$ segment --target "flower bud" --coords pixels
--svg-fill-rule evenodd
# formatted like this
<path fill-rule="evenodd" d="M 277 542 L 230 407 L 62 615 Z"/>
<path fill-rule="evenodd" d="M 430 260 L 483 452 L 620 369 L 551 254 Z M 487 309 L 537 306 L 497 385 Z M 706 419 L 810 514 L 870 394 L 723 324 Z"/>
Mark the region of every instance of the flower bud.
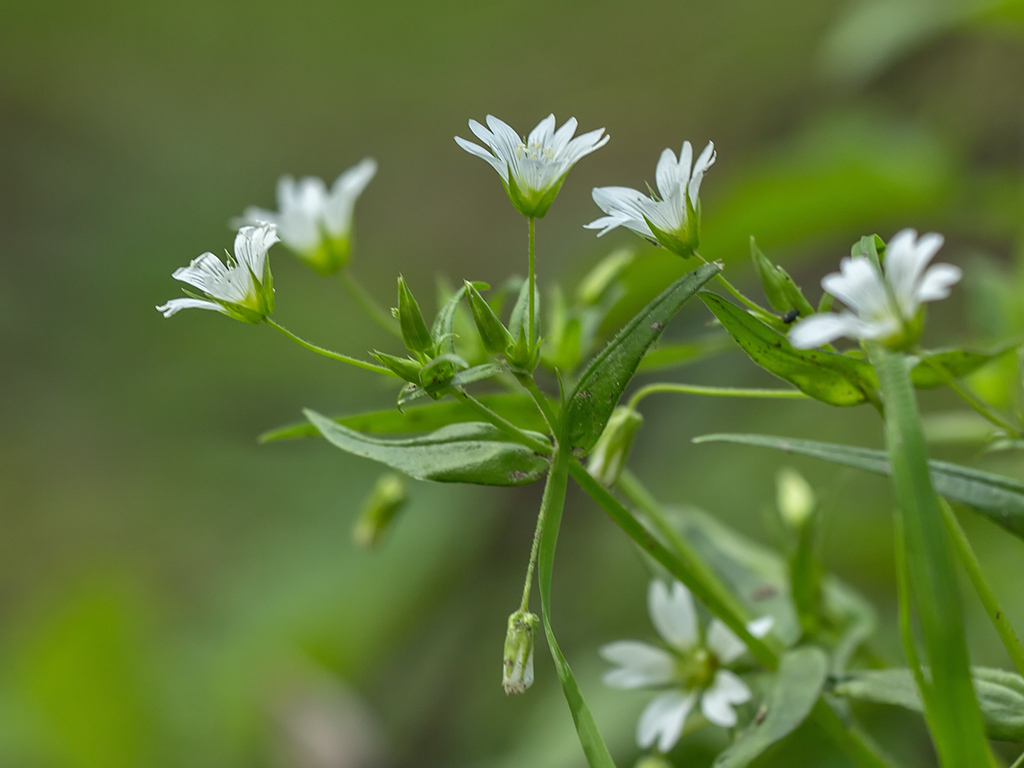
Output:
<path fill-rule="evenodd" d="M 405 346 L 412 352 L 432 356 L 433 346 L 433 341 L 424 319 L 419 305 L 405 282 L 403 276 L 398 276 L 398 304 L 397 313 Z"/>
<path fill-rule="evenodd" d="M 365 503 L 353 530 L 353 541 L 358 545 L 367 549 L 375 547 L 398 513 L 408 501 L 408 497 L 404 477 L 395 473 L 385 473 L 379 477 L 373 490 Z"/>
<path fill-rule="evenodd" d="M 513 343 L 512 337 L 487 302 L 471 283 L 466 282 L 466 296 L 478 331 L 485 348 L 491 354 L 505 354 L 507 350 Z"/>
<path fill-rule="evenodd" d="M 781 516 L 785 523 L 795 530 L 800 530 L 806 526 L 814 511 L 817 503 L 813 490 L 800 473 L 790 467 L 783 467 L 777 474 L 777 505 Z"/>
<path fill-rule="evenodd" d="M 639 412 L 627 407 L 618 407 L 613 412 L 604 431 L 593 448 L 588 461 L 587 470 L 598 482 L 607 487 L 614 485 L 626 463 L 635 436 L 643 421 L 643 417 Z"/>
<path fill-rule="evenodd" d="M 523 694 L 533 683 L 534 673 L 533 667 L 535 642 L 539 619 L 535 614 L 520 610 L 510 615 L 504 649 L 502 684 L 507 695 Z"/>

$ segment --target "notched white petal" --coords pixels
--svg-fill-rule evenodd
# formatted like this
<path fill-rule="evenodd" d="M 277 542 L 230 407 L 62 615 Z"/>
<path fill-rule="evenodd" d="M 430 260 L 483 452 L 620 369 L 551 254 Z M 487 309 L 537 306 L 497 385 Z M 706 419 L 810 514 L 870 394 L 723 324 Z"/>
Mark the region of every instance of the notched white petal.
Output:
<path fill-rule="evenodd" d="M 674 658 L 662 649 L 637 641 L 619 641 L 603 646 L 600 650 L 601 656 L 607 661 L 620 667 L 605 672 L 604 681 L 610 687 L 626 689 L 660 685 L 670 682 L 674 671 Z"/>
<path fill-rule="evenodd" d="M 701 699 L 701 710 L 705 717 L 711 722 L 722 727 L 734 727 L 737 722 L 737 717 L 732 705 L 745 703 L 751 699 L 751 691 L 742 680 L 732 672 L 722 669 L 717 672 L 711 687 L 705 691 Z"/>
<path fill-rule="evenodd" d="M 169 318 L 184 309 L 192 308 L 214 310 L 226 313 L 222 306 L 212 301 L 192 298 L 176 298 L 170 300 L 164 304 L 155 308 L 162 313 L 165 318 Z"/>
<path fill-rule="evenodd" d="M 666 642 L 681 650 L 688 650 L 698 643 L 698 623 L 692 595 L 688 589 L 678 581 L 673 582 L 670 590 L 664 582 L 656 580 L 651 583 L 648 593 L 648 606 L 651 619 L 657 631 Z"/>
<path fill-rule="evenodd" d="M 643 712 L 638 722 L 637 733 L 637 743 L 643 749 L 648 749 L 657 742 L 657 748 L 662 752 L 668 752 L 677 742 L 682 733 L 685 721 L 696 701 L 696 694 L 672 691 L 660 695 L 653 699 Z"/>
<path fill-rule="evenodd" d="M 796 323 L 789 331 L 788 338 L 793 347 L 799 349 L 810 349 L 823 346 L 841 337 L 859 338 L 866 326 L 855 316 L 849 313 L 819 313 L 803 319 Z"/>

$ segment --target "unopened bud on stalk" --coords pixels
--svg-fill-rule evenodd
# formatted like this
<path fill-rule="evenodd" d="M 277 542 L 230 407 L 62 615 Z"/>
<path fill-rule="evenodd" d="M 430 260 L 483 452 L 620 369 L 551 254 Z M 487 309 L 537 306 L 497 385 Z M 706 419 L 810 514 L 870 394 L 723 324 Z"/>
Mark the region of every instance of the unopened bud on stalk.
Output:
<path fill-rule="evenodd" d="M 386 473 L 379 477 L 373 490 L 365 503 L 360 516 L 353 530 L 353 541 L 358 545 L 367 549 L 375 547 L 398 513 L 404 506 L 408 500 L 405 481 L 402 476 L 394 473 Z"/>
<path fill-rule="evenodd" d="M 587 466 L 588 472 L 603 485 L 607 487 L 614 485 L 625 466 L 635 436 L 643 422 L 642 414 L 629 407 L 619 407 L 614 410 L 604 431 L 591 452 Z"/>
<path fill-rule="evenodd" d="M 534 652 L 537 628 L 540 620 L 535 614 L 520 610 L 510 615 L 504 649 L 502 684 L 507 695 L 523 694 L 532 684 L 534 677 Z"/>
<path fill-rule="evenodd" d="M 806 525 L 814 511 L 817 502 L 813 490 L 801 474 L 792 468 L 784 467 L 777 474 L 777 505 L 781 516 L 785 523 L 793 529 L 798 531 Z"/>
<path fill-rule="evenodd" d="M 413 353 L 420 353 L 431 356 L 433 352 L 433 341 L 424 319 L 419 305 L 402 276 L 398 277 L 398 298 L 397 317 L 399 321 L 405 346 Z"/>

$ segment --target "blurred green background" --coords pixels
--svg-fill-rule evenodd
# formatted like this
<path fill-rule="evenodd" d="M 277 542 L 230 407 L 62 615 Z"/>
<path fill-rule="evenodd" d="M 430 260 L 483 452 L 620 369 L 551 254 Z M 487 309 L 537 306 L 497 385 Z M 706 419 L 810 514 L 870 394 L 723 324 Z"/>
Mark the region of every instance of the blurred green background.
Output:
<path fill-rule="evenodd" d="M 524 133 L 549 112 L 611 133 L 609 146 L 578 164 L 537 234 L 540 279 L 571 284 L 611 248 L 643 245 L 625 232 L 598 240 L 580 226 L 600 215 L 588 194 L 595 184 L 643 187 L 662 148 L 714 140 L 720 156 L 703 186 L 705 256 L 725 259 L 733 281 L 756 292 L 746 254 L 750 234 L 817 299 L 817 282 L 861 234 L 913 227 L 947 235 L 943 256 L 974 277 L 932 313 L 932 343 L 987 342 L 1024 331 L 1019 302 L 996 303 L 992 287 L 1015 286 L 1024 209 L 1024 2 L 877 1 L 563 2 L 175 2 L 0 0 L 0 484 L 0 765 L 13 768 L 471 766 L 579 766 L 584 763 L 550 663 L 539 650 L 536 684 L 526 696 L 507 699 L 498 684 L 505 619 L 517 605 L 540 488 L 486 489 L 413 484 L 411 504 L 381 550 L 368 554 L 350 544 L 350 527 L 378 468 L 313 441 L 256 446 L 258 432 L 297 418 L 302 405 L 333 413 L 391 406 L 395 393 L 368 374 L 308 355 L 272 332 L 196 311 L 165 321 L 152 307 L 180 293 L 169 273 L 203 251 L 230 247 L 229 219 L 251 204 L 270 206 L 280 173 L 332 178 L 367 154 L 381 169 L 357 207 L 355 272 L 388 304 L 400 270 L 423 299 L 438 275 L 496 282 L 525 269 L 526 226 L 508 203 L 493 171 L 455 146 L 469 119 L 494 113 Z M 778 457 L 736 447 L 690 445 L 693 435 L 740 429 L 878 446 L 881 426 L 869 410 L 835 411 L 814 403 L 737 403 L 664 396 L 648 399 L 633 466 L 663 500 L 697 504 L 766 542 Z M 644 603 L 647 571 L 630 544 L 582 494 L 570 494 L 555 576 L 555 626 L 616 758 L 631 764 L 635 718 L 646 697 L 603 689 L 597 647 L 614 639 L 652 637 Z M 897 660 L 888 487 L 878 479 L 797 461 L 827 503 L 826 563 L 875 601 L 884 620 L 877 646 Z M 319 278 L 278 247 L 273 254 L 279 320 L 307 338 L 356 354 L 377 347 L 397 353 L 392 340 L 362 319 L 337 283 Z M 1024 627 L 1023 544 L 968 516 L 968 530 L 1018 627 Z M 913 765 L 931 764 L 919 719 L 881 708 L 861 713 L 884 745 Z M 680 381 L 755 386 L 772 382 L 742 356 L 732 354 L 666 376 Z M 808 727 L 758 765 L 841 765 Z M 980 663 L 1004 664 L 999 645 L 975 602 L 968 601 L 972 650 Z M 638 301 L 686 268 L 680 261 L 653 256 L 636 280 Z M 1012 455 L 939 447 L 938 454 L 1020 476 L 1020 462 Z M 683 742 L 687 765 L 708 765 L 723 736 L 710 730 Z M 692 305 L 670 329 L 675 339 L 701 334 L 710 316 Z M 946 394 L 929 393 L 926 408 L 950 407 Z"/>

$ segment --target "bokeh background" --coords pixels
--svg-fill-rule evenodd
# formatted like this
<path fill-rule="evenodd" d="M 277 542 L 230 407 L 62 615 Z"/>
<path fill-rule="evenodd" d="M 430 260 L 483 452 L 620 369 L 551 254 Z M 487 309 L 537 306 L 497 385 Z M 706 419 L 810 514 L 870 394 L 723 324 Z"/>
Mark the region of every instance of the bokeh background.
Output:
<path fill-rule="evenodd" d="M 12 768 L 478 766 L 581 766 L 583 762 L 557 680 L 542 648 L 530 694 L 508 700 L 497 685 L 506 618 L 518 601 L 540 489 L 482 489 L 413 483 L 411 503 L 381 550 L 368 553 L 350 544 L 350 527 L 379 470 L 315 440 L 257 446 L 256 434 L 299 417 L 303 405 L 331 413 L 390 407 L 395 392 L 365 373 L 313 357 L 270 331 L 197 311 L 164 320 L 152 307 L 180 293 L 169 273 L 201 252 L 231 246 L 229 219 L 251 204 L 272 207 L 275 181 L 282 172 L 332 178 L 367 154 L 381 169 L 357 207 L 355 273 L 388 304 L 398 271 L 426 298 L 438 275 L 498 282 L 525 269 L 525 225 L 508 203 L 493 171 L 455 146 L 469 119 L 494 113 L 524 132 L 549 112 L 609 131 L 612 142 L 577 166 L 538 233 L 540 276 L 570 285 L 611 248 L 643 245 L 623 232 L 598 240 L 580 226 L 601 214 L 589 198 L 593 185 L 644 185 L 662 148 L 715 140 L 720 158 L 703 185 L 705 256 L 725 259 L 734 281 L 756 292 L 746 253 L 750 234 L 817 299 L 817 282 L 860 235 L 911 226 L 947 235 L 943 258 L 966 267 L 970 280 L 930 315 L 929 342 L 984 344 L 1023 332 L 1017 261 L 1024 214 L 1024 2 L 968 0 L 722 0 L 718 2 L 353 2 L 0 0 L 0 699 L 0 765 Z M 778 538 L 769 520 L 779 457 L 729 446 L 692 446 L 690 437 L 713 431 L 754 431 L 878 446 L 881 425 L 868 408 L 839 412 L 814 403 L 737 403 L 664 396 L 649 399 L 633 462 L 638 474 L 666 501 L 697 504 L 763 542 Z M 597 647 L 614 639 L 653 637 L 644 604 L 648 572 L 628 541 L 581 494 L 570 494 L 555 575 L 555 625 L 617 760 L 632 763 L 634 720 L 646 697 L 603 689 Z M 824 498 L 826 564 L 873 600 L 884 619 L 875 646 L 896 661 L 889 490 L 877 479 L 795 460 Z M 279 248 L 273 254 L 280 320 L 304 336 L 356 354 L 394 342 L 363 320 L 337 283 L 319 278 Z M 963 518 L 1017 627 L 1024 627 L 1023 546 L 985 522 Z M 912 765 L 931 764 L 919 719 L 879 708 L 861 713 L 884 745 Z M 758 386 L 772 381 L 739 354 L 667 374 L 679 381 Z M 758 765 L 842 765 L 806 727 Z M 1019 458 L 963 445 L 936 445 L 936 454 L 1021 476 Z M 968 600 L 970 640 L 978 662 L 1007 663 L 976 602 Z M 683 263 L 655 255 L 635 277 L 637 301 L 684 271 Z M 707 730 L 679 747 L 689 766 L 708 765 L 723 736 Z M 678 340 L 705 333 L 709 314 L 691 305 L 669 331 Z M 937 412 L 953 404 L 940 392 L 923 399 Z"/>

